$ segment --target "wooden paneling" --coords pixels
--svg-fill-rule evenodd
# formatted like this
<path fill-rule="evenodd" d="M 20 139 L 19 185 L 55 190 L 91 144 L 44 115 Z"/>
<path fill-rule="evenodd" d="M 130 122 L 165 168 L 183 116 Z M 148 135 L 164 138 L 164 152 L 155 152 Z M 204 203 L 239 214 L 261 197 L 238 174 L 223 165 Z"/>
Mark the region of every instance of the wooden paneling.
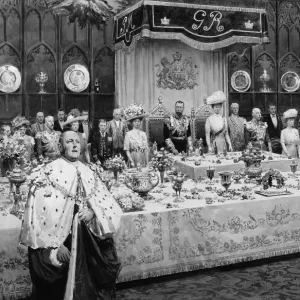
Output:
<path fill-rule="evenodd" d="M 256 107 L 261 108 L 263 113 L 267 113 L 268 103 L 273 103 L 277 104 L 278 113 L 282 114 L 286 110 L 293 107 L 300 109 L 300 90 L 290 93 L 283 90 L 281 86 L 281 78 L 284 73 L 288 71 L 296 72 L 300 77 L 300 26 L 299 22 L 300 16 L 300 5 L 299 1 L 275 1 L 271 0 L 267 5 L 268 19 L 268 28 L 270 40 L 269 44 L 255 46 L 251 50 L 247 50 L 243 56 L 239 56 L 231 54 L 228 61 L 229 65 L 229 79 L 234 71 L 239 70 L 246 70 L 252 75 L 252 84 L 250 89 L 245 93 L 238 93 L 234 92 L 229 83 L 229 95 L 230 103 L 236 102 L 240 103 L 241 114 L 246 115 L 249 119 L 251 116 L 251 108 Z M 260 79 L 263 70 L 267 70 L 271 80 L 266 84 L 272 90 L 268 93 L 261 93 L 262 83 Z"/>
<path fill-rule="evenodd" d="M 76 24 L 70 24 L 67 17 L 60 18 L 55 16 L 47 8 L 44 1 L 32 1 L 29 7 L 26 1 L 13 1 L 5 0 L 0 2 L 0 65 L 7 64 L 13 64 L 21 71 L 23 80 L 20 89 L 13 94 L 8 95 L 0 92 L 0 120 L 8 120 L 20 113 L 31 119 L 35 119 L 36 112 L 42 110 L 47 115 L 55 115 L 58 107 L 64 107 L 67 112 L 76 107 L 80 109 L 87 109 L 91 111 L 90 116 L 96 120 L 100 118 L 111 118 L 114 104 L 114 56 L 112 51 L 113 39 L 113 21 L 111 20 L 108 26 L 103 26 L 103 30 L 98 30 L 89 26 L 80 29 Z M 81 93 L 73 93 L 66 88 L 63 78 L 64 72 L 68 66 L 75 63 L 85 65 L 90 72 L 91 82 L 87 89 Z M 41 71 L 48 73 L 48 80 L 45 85 L 46 94 L 39 94 L 39 87 L 35 80 L 36 74 Z M 100 94 L 94 94 L 94 85 L 97 77 L 100 84 Z"/>

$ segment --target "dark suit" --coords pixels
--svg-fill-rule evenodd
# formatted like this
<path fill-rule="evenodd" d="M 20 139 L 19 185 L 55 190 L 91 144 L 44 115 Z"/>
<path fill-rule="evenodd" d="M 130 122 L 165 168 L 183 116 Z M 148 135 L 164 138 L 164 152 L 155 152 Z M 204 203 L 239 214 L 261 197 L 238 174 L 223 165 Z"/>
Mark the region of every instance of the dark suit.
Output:
<path fill-rule="evenodd" d="M 63 131 L 63 129 L 60 125 L 59 121 L 57 120 L 55 120 L 54 123 L 54 131 L 58 131 L 62 133 Z"/>
<path fill-rule="evenodd" d="M 282 148 L 280 142 L 281 131 L 283 127 L 281 118 L 277 115 L 276 114 L 277 123 L 277 127 L 275 127 L 271 117 L 269 113 L 264 119 L 264 122 L 266 122 L 268 126 L 267 130 L 271 141 L 272 147 L 272 151 L 275 153 L 281 154 L 282 152 Z"/>
<path fill-rule="evenodd" d="M 101 163 L 104 163 L 105 161 L 106 160 L 112 156 L 113 149 L 112 146 L 112 141 L 108 141 L 108 137 L 112 137 L 107 133 L 105 132 L 104 136 L 101 135 L 99 131 L 95 133 L 91 143 L 92 153 L 93 159 L 97 162 L 99 159 Z"/>

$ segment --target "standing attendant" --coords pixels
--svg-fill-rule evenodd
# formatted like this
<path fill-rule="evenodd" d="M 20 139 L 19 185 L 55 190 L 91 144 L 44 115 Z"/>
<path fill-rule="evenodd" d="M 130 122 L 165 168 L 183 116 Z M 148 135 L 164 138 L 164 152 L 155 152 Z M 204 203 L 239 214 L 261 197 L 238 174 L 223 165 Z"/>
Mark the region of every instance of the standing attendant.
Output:
<path fill-rule="evenodd" d="M 113 110 L 113 120 L 109 121 L 107 125 L 107 130 L 108 134 L 112 137 L 112 141 L 113 153 L 114 156 L 120 154 L 125 158 L 125 154 L 123 149 L 124 145 L 124 140 L 126 132 L 126 128 L 124 123 L 122 119 L 121 118 L 121 109 L 118 108 Z"/>
<path fill-rule="evenodd" d="M 93 138 L 94 132 L 93 133 L 93 128 L 91 122 L 89 122 L 89 112 L 86 110 L 82 110 L 81 116 L 84 118 L 82 122 L 79 125 L 79 127 L 78 132 L 83 133 L 85 134 L 87 141 L 88 144 L 90 144 Z"/>
<path fill-rule="evenodd" d="M 227 143 L 229 151 L 232 151 L 232 145 L 228 133 L 228 128 L 226 118 L 222 116 L 221 111 L 222 113 L 222 107 L 226 100 L 226 95 L 221 91 L 216 91 L 211 96 L 207 98 L 207 104 L 212 106 L 213 110 L 214 110 L 214 114 L 207 118 L 205 125 L 206 143 L 207 143 L 209 152 L 213 152 L 214 147 L 217 146 L 218 153 L 223 153 L 225 146 L 227 150 Z"/>
<path fill-rule="evenodd" d="M 289 157 L 296 158 L 300 157 L 300 143 L 299 134 L 298 130 L 294 128 L 294 124 L 295 120 L 297 117 L 298 113 L 296 109 L 290 109 L 283 113 L 284 122 L 285 121 L 287 125 L 287 127 L 283 130 L 281 132 L 281 138 L 282 154 L 283 154 Z"/>
<path fill-rule="evenodd" d="M 99 122 L 98 127 L 99 125 L 99 131 L 94 134 L 94 137 L 91 144 L 92 154 L 93 157 L 95 162 L 103 164 L 105 161 L 111 157 L 113 152 L 113 148 L 112 146 L 113 140 L 111 136 L 107 133 L 107 124 L 106 120 L 101 119 Z"/>
<path fill-rule="evenodd" d="M 62 108 L 58 110 L 57 116 L 57 120 L 54 121 L 54 130 L 57 131 L 61 132 L 62 134 L 63 130 L 63 124 L 65 120 L 65 113 L 63 109 Z"/>
<path fill-rule="evenodd" d="M 234 152 L 235 151 L 240 151 L 244 150 L 245 146 L 244 132 L 244 128 L 246 121 L 243 117 L 239 117 L 239 104 L 235 103 L 231 103 L 231 116 L 227 118 L 228 127 L 228 131 L 232 146 Z"/>
<path fill-rule="evenodd" d="M 35 138 L 38 132 L 42 132 L 46 130 L 46 127 L 44 123 L 44 113 L 42 112 L 38 112 L 36 116 L 36 123 L 32 124 L 31 127 L 31 135 L 34 139 Z"/>
<path fill-rule="evenodd" d="M 280 140 L 281 133 L 282 127 L 283 129 L 282 122 L 280 116 L 276 114 L 276 108 L 275 104 L 269 104 L 269 114 L 264 118 L 264 122 L 266 122 L 268 126 L 267 131 L 271 141 L 272 151 L 275 153 L 281 154 L 282 152 L 282 148 Z"/>

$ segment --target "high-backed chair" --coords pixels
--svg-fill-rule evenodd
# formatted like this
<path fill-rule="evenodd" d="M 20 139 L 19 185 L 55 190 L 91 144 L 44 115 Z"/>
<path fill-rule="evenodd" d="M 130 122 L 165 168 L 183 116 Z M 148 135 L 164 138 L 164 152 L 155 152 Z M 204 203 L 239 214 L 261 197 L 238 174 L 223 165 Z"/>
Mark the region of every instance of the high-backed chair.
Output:
<path fill-rule="evenodd" d="M 158 148 L 159 149 L 164 146 L 164 137 L 163 132 L 165 117 L 166 115 L 170 116 L 171 114 L 162 103 L 162 97 L 158 97 L 158 103 L 149 113 L 149 115 L 147 119 L 147 133 L 148 137 L 149 145 L 151 145 L 156 141 Z"/>
<path fill-rule="evenodd" d="M 214 113 L 214 112 L 211 106 L 206 104 L 206 102 L 197 110 L 196 111 L 192 110 L 191 117 L 191 131 L 193 140 L 198 140 L 202 137 L 204 144 L 204 146 L 208 146 L 206 145 L 205 130 L 205 125 L 206 119 Z"/>

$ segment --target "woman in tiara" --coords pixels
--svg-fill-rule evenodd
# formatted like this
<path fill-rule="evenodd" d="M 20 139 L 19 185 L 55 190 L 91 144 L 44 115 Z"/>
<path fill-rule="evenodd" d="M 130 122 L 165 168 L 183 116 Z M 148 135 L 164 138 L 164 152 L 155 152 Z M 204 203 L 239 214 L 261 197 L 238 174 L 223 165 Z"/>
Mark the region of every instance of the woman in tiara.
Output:
<path fill-rule="evenodd" d="M 147 136 L 145 132 L 141 130 L 142 119 L 146 116 L 144 109 L 141 105 L 132 104 L 124 110 L 125 120 L 132 123 L 133 129 L 126 133 L 124 143 L 124 151 L 126 152 L 130 166 L 135 167 L 139 166 L 142 167 L 146 167 L 148 163 L 148 157 L 149 153 L 148 142 Z"/>

